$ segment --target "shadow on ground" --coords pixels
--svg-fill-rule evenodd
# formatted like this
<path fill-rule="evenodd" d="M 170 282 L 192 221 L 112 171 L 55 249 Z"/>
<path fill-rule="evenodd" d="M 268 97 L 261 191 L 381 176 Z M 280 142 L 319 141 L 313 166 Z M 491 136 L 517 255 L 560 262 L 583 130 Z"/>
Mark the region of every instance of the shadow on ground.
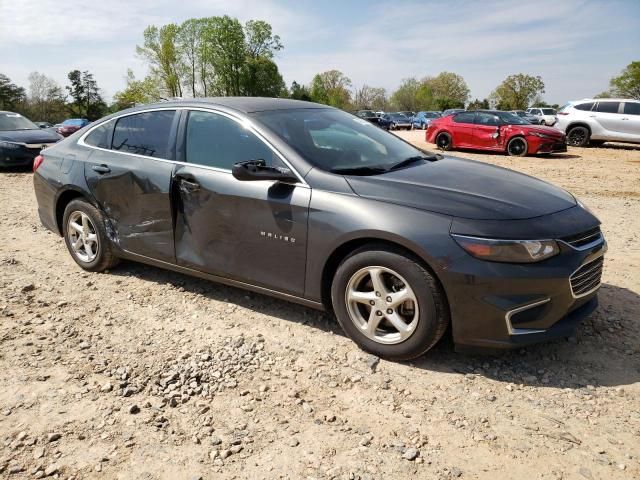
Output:
<path fill-rule="evenodd" d="M 470 374 L 483 376 L 500 382 L 559 388 L 583 388 L 589 385 L 610 387 L 628 385 L 640 381 L 640 348 L 637 341 L 630 347 L 621 346 L 619 338 L 638 338 L 638 319 L 640 315 L 640 295 L 625 288 L 604 284 L 600 292 L 600 306 L 579 328 L 576 337 L 536 345 L 516 350 L 489 354 L 468 355 L 455 352 L 451 335 L 446 336 L 435 348 L 415 361 L 400 363 L 407 375 L 415 375 L 418 370 L 443 372 L 464 375 Z M 158 268 L 130 262 L 125 262 L 110 273 L 121 276 L 134 276 L 146 281 L 171 285 L 212 300 L 230 303 L 257 312 L 287 321 L 299 323 L 323 331 L 345 336 L 332 313 L 321 312 L 281 300 Z"/>

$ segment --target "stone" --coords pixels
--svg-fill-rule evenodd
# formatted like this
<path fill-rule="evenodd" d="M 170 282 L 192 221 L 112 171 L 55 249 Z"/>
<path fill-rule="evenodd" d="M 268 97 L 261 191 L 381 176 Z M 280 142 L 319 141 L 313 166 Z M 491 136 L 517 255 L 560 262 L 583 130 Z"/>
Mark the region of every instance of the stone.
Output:
<path fill-rule="evenodd" d="M 419 455 L 419 450 L 415 448 L 409 448 L 402 454 L 402 458 L 410 461 L 414 461 Z"/>
<path fill-rule="evenodd" d="M 41 458 L 44 456 L 45 452 L 44 448 L 40 447 L 37 448 L 33 450 L 33 458 L 36 460 Z"/>
<path fill-rule="evenodd" d="M 138 405 L 134 404 L 130 406 L 128 410 L 130 414 L 136 414 L 140 412 L 140 409 Z"/>
<path fill-rule="evenodd" d="M 47 440 L 50 443 L 56 441 L 60 439 L 62 435 L 59 433 L 52 433 L 48 435 Z"/>
<path fill-rule="evenodd" d="M 44 474 L 45 476 L 49 476 L 53 475 L 58 472 L 59 468 L 58 465 L 54 464 L 52 464 L 44 470 Z"/>

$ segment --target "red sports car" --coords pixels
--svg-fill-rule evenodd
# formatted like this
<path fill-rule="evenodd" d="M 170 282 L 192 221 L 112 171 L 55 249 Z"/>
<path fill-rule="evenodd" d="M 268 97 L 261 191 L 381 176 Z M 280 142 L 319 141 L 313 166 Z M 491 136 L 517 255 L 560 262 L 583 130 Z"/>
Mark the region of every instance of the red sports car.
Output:
<path fill-rule="evenodd" d="M 65 120 L 57 130 L 57 132 L 65 137 L 67 137 L 79 130 L 90 123 L 87 119 L 81 119 L 77 118 L 75 119 L 69 119 Z"/>
<path fill-rule="evenodd" d="M 433 120 L 426 131 L 426 140 L 430 143 L 435 143 L 441 150 L 449 150 L 453 148 L 487 150 L 505 152 L 513 156 L 520 156 L 561 152 L 567 152 L 566 137 L 560 130 L 549 127 L 531 124 L 522 118 L 509 112 L 485 110 L 462 112 Z"/>

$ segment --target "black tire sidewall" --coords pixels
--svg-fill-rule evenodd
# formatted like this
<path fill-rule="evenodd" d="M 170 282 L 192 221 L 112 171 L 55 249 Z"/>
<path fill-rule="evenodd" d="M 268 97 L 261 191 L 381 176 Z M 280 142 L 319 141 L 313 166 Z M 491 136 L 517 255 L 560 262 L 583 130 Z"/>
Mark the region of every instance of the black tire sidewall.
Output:
<path fill-rule="evenodd" d="M 452 140 L 451 135 L 450 135 L 446 132 L 439 132 L 435 139 L 436 143 L 436 144 L 441 150 L 446 151 L 451 150 L 452 146 Z M 441 136 L 445 136 L 448 140 L 447 145 L 443 146 L 440 145 L 438 140 Z"/>
<path fill-rule="evenodd" d="M 63 219 L 63 235 L 66 246 L 73 260 L 82 268 L 88 271 L 101 271 L 108 267 L 112 257 L 110 241 L 107 235 L 103 215 L 93 206 L 85 200 L 78 199 L 70 202 L 65 209 Z M 77 257 L 74 253 L 67 234 L 69 218 L 76 211 L 84 213 L 90 218 L 95 228 L 99 243 L 98 253 L 92 262 L 84 262 Z"/>
<path fill-rule="evenodd" d="M 570 129 L 567 133 L 567 142 L 570 146 L 579 147 L 584 147 L 589 144 L 590 136 L 589 131 L 586 127 L 580 126 L 575 126 Z M 572 132 L 574 132 L 578 130 L 583 130 L 585 135 L 583 141 L 578 144 L 574 144 L 569 142 L 569 138 L 571 137 Z"/>
<path fill-rule="evenodd" d="M 346 334 L 364 350 L 385 358 L 400 360 L 410 359 L 422 354 L 437 342 L 441 335 L 438 328 L 437 317 L 438 313 L 434 296 L 429 283 L 425 279 L 425 274 L 430 275 L 424 268 L 411 259 L 390 251 L 380 250 L 369 250 L 357 253 L 347 258 L 339 267 L 332 283 L 331 294 L 334 311 L 339 322 Z M 359 270 L 370 266 L 380 266 L 390 268 L 402 276 L 410 285 L 415 294 L 418 301 L 419 315 L 418 325 L 412 335 L 406 340 L 400 343 L 389 345 L 378 343 L 366 337 L 353 322 L 350 317 L 346 303 L 345 294 L 348 283 L 353 274 Z"/>
<path fill-rule="evenodd" d="M 508 143 L 507 144 L 507 154 L 511 156 L 515 156 L 520 157 L 526 156 L 528 153 L 528 142 L 522 137 L 515 137 L 511 139 L 510 139 Z M 512 143 L 517 141 L 519 141 L 523 142 L 525 147 L 522 153 L 518 154 L 512 154 L 510 150 L 510 147 Z"/>

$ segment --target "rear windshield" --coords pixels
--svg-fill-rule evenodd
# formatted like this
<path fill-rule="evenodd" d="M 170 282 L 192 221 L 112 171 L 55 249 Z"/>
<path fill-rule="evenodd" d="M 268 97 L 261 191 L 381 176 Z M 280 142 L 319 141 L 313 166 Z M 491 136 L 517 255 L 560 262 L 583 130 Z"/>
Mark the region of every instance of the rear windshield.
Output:
<path fill-rule="evenodd" d="M 39 127 L 32 122 L 21 115 L 16 113 L 6 112 L 0 112 L 0 131 L 28 130 L 35 129 L 39 129 Z"/>

